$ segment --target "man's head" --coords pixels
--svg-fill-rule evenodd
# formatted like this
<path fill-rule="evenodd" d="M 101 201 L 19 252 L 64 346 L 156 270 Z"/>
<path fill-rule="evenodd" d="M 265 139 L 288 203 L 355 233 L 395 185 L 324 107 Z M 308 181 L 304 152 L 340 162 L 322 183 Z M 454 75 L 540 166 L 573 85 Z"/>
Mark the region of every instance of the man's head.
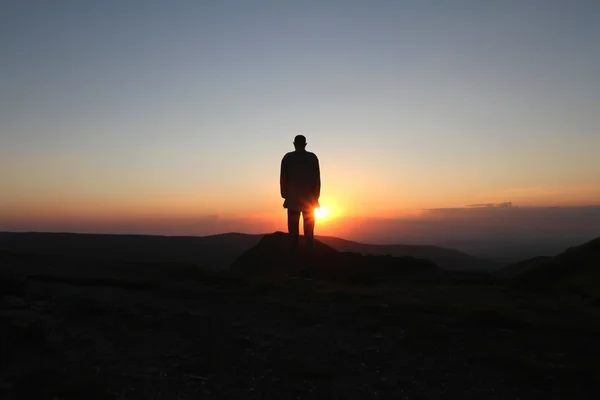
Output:
<path fill-rule="evenodd" d="M 294 140 L 294 143 L 293 141 L 296 150 L 304 150 L 306 146 L 306 140 L 305 136 L 301 135 L 297 135 Z"/>

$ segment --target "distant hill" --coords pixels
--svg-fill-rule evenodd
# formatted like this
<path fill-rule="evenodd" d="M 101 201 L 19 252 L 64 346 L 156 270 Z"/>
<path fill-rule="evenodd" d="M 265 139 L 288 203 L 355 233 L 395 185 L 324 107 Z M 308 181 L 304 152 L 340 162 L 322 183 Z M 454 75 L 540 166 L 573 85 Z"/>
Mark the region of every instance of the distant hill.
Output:
<path fill-rule="evenodd" d="M 145 235 L 117 235 L 95 234 L 55 233 L 12 233 L 0 232 L 0 251 L 16 253 L 59 256 L 74 259 L 82 259 L 89 263 L 99 264 L 121 262 L 173 262 L 194 264 L 209 268 L 220 269 L 228 268 L 235 259 L 244 251 L 256 244 L 262 236 L 237 233 L 230 233 L 200 237 L 155 236 Z"/>
<path fill-rule="evenodd" d="M 392 244 L 390 245 L 377 245 L 360 243 L 334 237 L 324 236 L 316 236 L 320 241 L 342 252 L 353 252 L 360 253 L 364 255 L 390 255 L 396 257 L 408 256 L 411 257 L 428 259 L 432 261 L 442 269 L 460 271 L 489 271 L 498 267 L 498 265 L 490 261 L 472 256 L 466 253 L 456 250 L 437 246 Z"/>
<path fill-rule="evenodd" d="M 535 268 L 541 265 L 551 259 L 553 258 L 549 256 L 539 256 L 521 261 L 508 266 L 497 271 L 494 271 L 494 275 L 503 278 L 513 278 L 527 271 Z"/>
<path fill-rule="evenodd" d="M 595 297 L 600 297 L 600 237 L 582 245 L 570 248 L 554 257 L 530 260 L 515 266 L 510 267 L 509 271 L 520 285 L 527 287 L 534 287 L 573 292 Z"/>
<path fill-rule="evenodd" d="M 287 250 L 289 246 L 288 234 L 279 232 L 265 236 L 253 247 L 242 254 L 232 265 L 232 269 L 252 275 L 263 276 L 281 276 L 289 272 L 302 274 L 302 269 L 312 265 L 318 279 L 332 279 L 342 281 L 354 281 L 362 283 L 380 281 L 386 281 L 396 278 L 406 279 L 406 276 L 435 277 L 440 271 L 434 263 L 428 260 L 410 257 L 372 256 L 367 256 L 356 253 L 340 252 L 316 239 L 313 253 L 309 253 L 306 248 L 301 247 L 299 262 L 292 258 Z"/>
<path fill-rule="evenodd" d="M 228 233 L 201 237 L 173 236 L 90 234 L 29 232 L 24 233 L 0 232 L 0 250 L 14 253 L 48 255 L 83 259 L 87 262 L 93 262 L 98 264 L 120 262 L 173 262 L 194 264 L 213 269 L 226 269 L 245 251 L 258 243 L 264 235 L 258 234 Z M 329 236 L 316 236 L 320 241 L 341 252 L 352 252 L 367 255 L 388 255 L 396 257 L 406 256 L 431 260 L 442 269 L 461 271 L 487 271 L 496 267 L 493 263 L 456 250 L 433 246 L 399 245 L 374 245 L 355 242 Z"/>

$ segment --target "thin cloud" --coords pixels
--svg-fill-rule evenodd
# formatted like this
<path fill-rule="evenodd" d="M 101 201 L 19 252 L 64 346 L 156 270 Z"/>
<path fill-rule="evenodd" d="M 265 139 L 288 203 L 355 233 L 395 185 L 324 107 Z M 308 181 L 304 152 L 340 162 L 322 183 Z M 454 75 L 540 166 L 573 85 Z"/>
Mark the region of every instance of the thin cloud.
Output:
<path fill-rule="evenodd" d="M 509 208 L 513 207 L 513 206 L 512 202 L 504 202 L 502 203 L 490 203 L 476 204 L 472 204 L 465 206 L 468 208 L 484 208 L 482 207 L 489 208 Z"/>

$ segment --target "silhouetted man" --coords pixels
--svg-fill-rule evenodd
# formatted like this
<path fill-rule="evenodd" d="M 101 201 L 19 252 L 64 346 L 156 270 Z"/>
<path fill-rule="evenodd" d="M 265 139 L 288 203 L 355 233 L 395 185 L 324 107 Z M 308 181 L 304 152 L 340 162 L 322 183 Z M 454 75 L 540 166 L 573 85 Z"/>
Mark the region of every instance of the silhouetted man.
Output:
<path fill-rule="evenodd" d="M 295 253 L 298 249 L 300 213 L 303 218 L 305 241 L 311 250 L 314 246 L 314 210 L 318 207 L 321 187 L 319 162 L 317 157 L 314 153 L 306 151 L 306 138 L 302 135 L 297 135 L 294 140 L 295 151 L 287 153 L 283 158 L 281 163 L 280 184 L 281 196 L 285 199 L 283 207 L 288 209 L 288 229 L 292 242 L 292 249 Z"/>

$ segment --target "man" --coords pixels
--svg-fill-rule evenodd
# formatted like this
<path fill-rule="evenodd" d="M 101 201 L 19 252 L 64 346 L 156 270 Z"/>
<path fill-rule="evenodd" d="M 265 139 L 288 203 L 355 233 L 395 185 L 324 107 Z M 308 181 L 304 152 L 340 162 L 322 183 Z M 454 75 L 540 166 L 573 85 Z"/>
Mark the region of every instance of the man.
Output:
<path fill-rule="evenodd" d="M 309 249 L 314 249 L 314 210 L 318 207 L 321 187 L 319 162 L 317 157 L 314 153 L 306 151 L 306 138 L 302 135 L 297 135 L 294 140 L 295 151 L 287 153 L 283 158 L 281 163 L 280 182 L 281 197 L 285 199 L 283 207 L 288 209 L 288 230 L 292 243 L 292 250 L 297 253 L 299 238 L 299 224 L 300 214 L 302 214 L 306 244 Z"/>

